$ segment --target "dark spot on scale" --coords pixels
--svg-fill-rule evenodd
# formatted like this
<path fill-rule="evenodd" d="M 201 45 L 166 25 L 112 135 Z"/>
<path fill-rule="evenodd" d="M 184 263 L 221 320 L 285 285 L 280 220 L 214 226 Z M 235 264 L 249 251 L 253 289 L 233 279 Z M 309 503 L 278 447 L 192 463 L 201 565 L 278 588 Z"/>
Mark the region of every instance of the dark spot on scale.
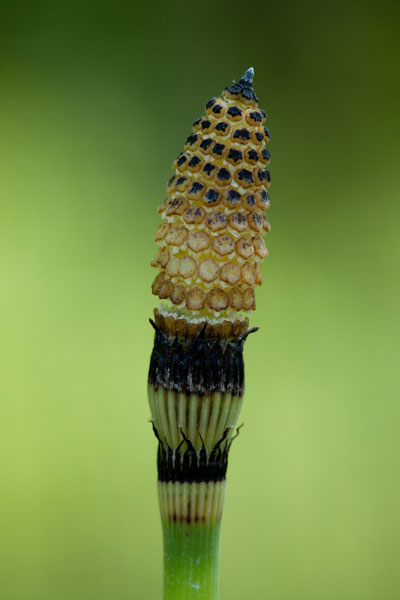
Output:
<path fill-rule="evenodd" d="M 247 205 L 252 207 L 256 205 L 256 199 L 254 195 L 255 194 L 250 194 L 246 196 L 246 201 Z"/>
<path fill-rule="evenodd" d="M 230 179 L 230 175 L 229 171 L 225 168 L 224 167 L 219 169 L 217 176 L 221 181 L 229 181 Z"/>
<path fill-rule="evenodd" d="M 212 112 L 216 114 L 222 113 L 221 112 L 223 107 L 221 105 L 217 104 L 216 103 L 214 107 L 213 105 Z"/>
<path fill-rule="evenodd" d="M 223 151 L 225 147 L 224 144 L 218 143 L 216 143 L 213 148 L 212 151 L 214 154 L 219 155 L 221 156 Z"/>
<path fill-rule="evenodd" d="M 269 203 L 270 201 L 268 193 L 264 190 L 262 190 L 261 195 L 261 199 L 264 205 L 270 204 Z"/>
<path fill-rule="evenodd" d="M 248 157 L 250 160 L 257 161 L 259 157 L 257 151 L 253 149 L 250 149 L 247 154 L 248 154 Z"/>
<path fill-rule="evenodd" d="M 196 119 L 193 123 L 193 127 L 195 127 L 200 123 L 202 118 L 200 117 Z"/>
<path fill-rule="evenodd" d="M 270 160 L 271 156 L 270 151 L 266 148 L 264 147 L 262 150 L 262 157 L 266 160 Z"/>
<path fill-rule="evenodd" d="M 216 101 L 216 97 L 214 97 L 210 99 L 207 103 L 205 107 L 207 109 L 211 108 L 215 103 Z"/>
<path fill-rule="evenodd" d="M 259 170 L 257 173 L 258 177 L 260 182 L 266 181 L 266 179 L 269 183 L 271 180 L 271 176 L 269 171 L 267 170 Z"/>
<path fill-rule="evenodd" d="M 169 179 L 169 180 L 167 185 L 170 186 L 171 186 L 175 179 L 175 175 L 173 176 Z"/>
<path fill-rule="evenodd" d="M 181 154 L 177 160 L 177 166 L 181 166 L 183 164 L 187 161 L 187 157 L 183 154 L 182 155 Z"/>
<path fill-rule="evenodd" d="M 226 88 L 233 94 L 238 94 L 242 91 L 241 90 L 240 86 L 236 83 Z"/>
<path fill-rule="evenodd" d="M 198 140 L 198 138 L 197 134 L 192 134 L 187 138 L 186 143 L 192 145 Z"/>
<path fill-rule="evenodd" d="M 270 139 L 270 132 L 268 128 L 264 127 L 264 133 L 267 138 Z"/>
<path fill-rule="evenodd" d="M 256 139 L 260 142 L 263 141 L 263 134 L 261 132 L 257 131 L 256 133 L 255 131 L 255 135 Z"/>
<path fill-rule="evenodd" d="M 249 140 L 250 138 L 250 133 L 247 128 L 242 128 L 240 129 L 236 129 L 234 133 L 234 138 L 237 139 Z"/>
<path fill-rule="evenodd" d="M 184 202 L 185 201 L 181 198 L 174 198 L 168 202 L 168 207 L 171 208 L 179 208 Z"/>
<path fill-rule="evenodd" d="M 261 112 L 264 118 L 268 117 L 267 116 L 266 112 L 264 111 L 266 110 L 260 109 Z"/>
<path fill-rule="evenodd" d="M 259 170 L 258 169 L 257 174 L 258 178 L 260 182 L 262 182 L 266 180 L 267 178 L 265 171 Z"/>
<path fill-rule="evenodd" d="M 246 216 L 242 213 L 233 213 L 231 217 L 231 218 L 233 221 L 235 223 L 240 226 L 242 226 L 246 224 L 247 220 L 246 221 Z"/>
<path fill-rule="evenodd" d="M 208 225 L 212 227 L 218 227 L 218 224 L 223 226 L 226 225 L 227 220 L 225 216 L 222 212 L 218 211 L 218 212 L 212 214 L 208 216 L 207 221 Z"/>
<path fill-rule="evenodd" d="M 215 130 L 220 131 L 221 131 L 225 132 L 228 127 L 228 124 L 225 122 L 220 122 L 215 126 Z"/>
<path fill-rule="evenodd" d="M 240 181 L 245 181 L 248 183 L 253 183 L 253 177 L 252 172 L 246 169 L 240 169 L 238 172 L 238 177 Z"/>
<path fill-rule="evenodd" d="M 203 120 L 201 124 L 202 128 L 202 129 L 206 129 L 210 127 L 211 126 L 211 122 L 207 119 Z"/>
<path fill-rule="evenodd" d="M 233 117 L 240 116 L 242 115 L 242 110 L 239 108 L 235 106 L 233 106 L 229 108 L 227 112 L 229 115 Z"/>
<path fill-rule="evenodd" d="M 227 201 L 231 204 L 234 205 L 240 202 L 241 197 L 240 193 L 235 190 L 229 190 L 226 196 Z"/>
<path fill-rule="evenodd" d="M 238 150 L 234 149 L 230 149 L 228 156 L 228 159 L 232 159 L 235 162 L 242 160 L 243 156 L 242 152 Z"/>
<path fill-rule="evenodd" d="M 252 213 L 252 218 L 255 224 L 259 227 L 263 226 L 262 225 L 262 220 L 261 216 L 257 213 Z"/>
<path fill-rule="evenodd" d="M 193 167 L 197 166 L 200 162 L 200 158 L 196 156 L 193 156 L 190 161 L 189 160 L 188 166 Z"/>
<path fill-rule="evenodd" d="M 208 189 L 205 195 L 205 197 L 206 201 L 211 203 L 217 201 L 219 197 L 219 193 L 215 190 L 210 188 L 211 189 Z"/>
<path fill-rule="evenodd" d="M 261 112 L 257 111 L 253 111 L 249 113 L 249 116 L 253 121 L 258 122 L 262 122 L 263 117 Z"/>
<path fill-rule="evenodd" d="M 187 179 L 187 177 L 179 177 L 176 182 L 175 185 L 175 186 L 179 186 L 183 184 Z"/>
<path fill-rule="evenodd" d="M 196 193 L 204 188 L 204 185 L 199 182 L 193 182 L 191 186 L 188 191 L 189 194 L 193 194 Z"/>
<path fill-rule="evenodd" d="M 210 163 L 206 163 L 204 167 L 203 166 L 203 170 L 206 174 L 210 175 L 212 172 L 216 167 L 216 166 Z"/>
<path fill-rule="evenodd" d="M 211 144 L 213 140 L 210 138 L 206 138 L 201 142 L 200 146 L 203 150 L 207 150 Z"/>

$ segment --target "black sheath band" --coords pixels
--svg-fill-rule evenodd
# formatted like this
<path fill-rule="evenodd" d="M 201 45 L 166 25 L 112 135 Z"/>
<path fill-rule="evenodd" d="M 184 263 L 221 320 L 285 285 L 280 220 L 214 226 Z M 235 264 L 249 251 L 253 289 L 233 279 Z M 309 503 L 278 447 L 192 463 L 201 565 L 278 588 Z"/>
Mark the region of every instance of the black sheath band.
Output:
<path fill-rule="evenodd" d="M 168 390 L 201 396 L 210 395 L 215 392 L 228 393 L 237 396 L 242 396 L 244 391 L 244 372 L 243 349 L 245 339 L 250 332 L 234 340 L 205 339 L 201 334 L 197 337 L 190 341 L 178 338 L 170 338 L 152 322 L 155 332 L 154 345 L 149 368 L 149 381 L 157 390 L 160 385 Z"/>
<path fill-rule="evenodd" d="M 162 482 L 196 483 L 201 482 L 215 482 L 224 480 L 226 475 L 228 460 L 228 445 L 223 449 L 218 448 L 208 453 L 204 447 L 198 451 L 188 449 L 182 453 L 171 449 L 166 450 L 161 443 L 159 444 L 157 460 L 158 472 L 158 480 Z"/>

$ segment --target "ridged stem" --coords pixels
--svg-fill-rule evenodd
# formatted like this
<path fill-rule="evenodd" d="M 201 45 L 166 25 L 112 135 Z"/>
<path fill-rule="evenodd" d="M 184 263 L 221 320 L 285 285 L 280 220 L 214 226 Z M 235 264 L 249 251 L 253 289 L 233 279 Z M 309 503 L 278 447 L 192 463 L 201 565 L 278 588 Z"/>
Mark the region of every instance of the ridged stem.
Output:
<path fill-rule="evenodd" d="M 163 522 L 164 552 L 164 600 L 218 600 L 218 556 L 220 521 L 212 523 L 195 523 Z"/>

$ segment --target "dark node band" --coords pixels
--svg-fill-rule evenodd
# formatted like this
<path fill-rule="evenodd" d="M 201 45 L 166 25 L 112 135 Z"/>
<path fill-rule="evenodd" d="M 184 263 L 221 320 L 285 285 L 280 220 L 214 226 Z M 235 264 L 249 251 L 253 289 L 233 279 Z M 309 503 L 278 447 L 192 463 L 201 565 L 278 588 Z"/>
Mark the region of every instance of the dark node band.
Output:
<path fill-rule="evenodd" d="M 160 385 L 169 390 L 202 396 L 211 394 L 215 392 L 228 393 L 237 396 L 243 395 L 244 389 L 244 372 L 243 347 L 247 336 L 252 330 L 234 340 L 205 339 L 202 334 L 190 341 L 184 339 L 168 337 L 151 319 L 150 321 L 155 330 L 155 340 L 150 362 L 148 381 L 157 389 Z"/>
<path fill-rule="evenodd" d="M 153 423 L 153 430 L 159 442 L 157 458 L 158 476 L 158 480 L 162 482 L 196 483 L 205 482 L 215 482 L 222 481 L 226 478 L 226 474 L 228 463 L 228 453 L 233 440 L 238 434 L 239 429 L 234 437 L 226 443 L 229 429 L 225 430 L 224 434 L 211 451 L 207 451 L 203 444 L 201 450 L 196 450 L 192 444 L 182 432 L 183 439 L 180 445 L 175 450 L 163 444 Z M 187 446 L 186 450 L 180 450 L 184 442 Z"/>

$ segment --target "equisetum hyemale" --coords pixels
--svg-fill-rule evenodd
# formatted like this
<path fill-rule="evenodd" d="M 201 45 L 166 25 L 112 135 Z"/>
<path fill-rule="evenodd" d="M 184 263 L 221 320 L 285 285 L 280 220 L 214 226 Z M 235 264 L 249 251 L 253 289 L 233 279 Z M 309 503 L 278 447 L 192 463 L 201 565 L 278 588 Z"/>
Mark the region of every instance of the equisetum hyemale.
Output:
<path fill-rule="evenodd" d="M 158 440 L 158 489 L 164 541 L 164 600 L 216 599 L 218 595 L 218 540 L 224 499 L 228 454 L 234 438 L 244 390 L 243 346 L 248 335 L 248 314 L 255 309 L 255 287 L 263 282 L 259 263 L 268 255 L 263 236 L 271 228 L 264 214 L 270 203 L 268 194 L 270 154 L 266 146 L 271 134 L 264 124 L 267 114 L 259 107 L 252 83 L 254 70 L 250 67 L 240 81 L 225 88 L 220 97 L 206 103 L 204 116 L 196 120 L 182 152 L 173 163 L 174 173 L 167 185 L 168 196 L 158 209 L 163 219 L 154 236 L 159 249 L 151 265 L 159 270 L 151 289 L 162 302 L 154 312 L 155 341 L 149 369 L 148 392 L 154 432 Z"/>

